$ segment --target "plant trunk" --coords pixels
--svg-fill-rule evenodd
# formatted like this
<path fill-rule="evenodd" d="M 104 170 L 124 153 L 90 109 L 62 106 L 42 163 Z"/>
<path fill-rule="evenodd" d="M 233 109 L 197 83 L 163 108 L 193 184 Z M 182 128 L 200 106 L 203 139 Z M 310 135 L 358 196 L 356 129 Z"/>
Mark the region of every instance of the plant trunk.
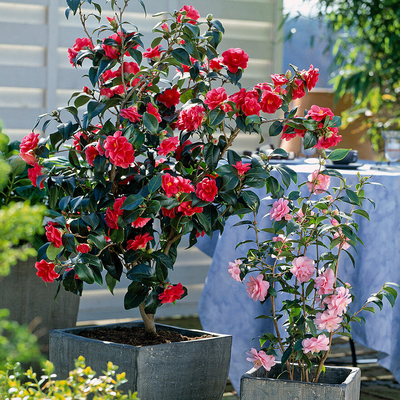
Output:
<path fill-rule="evenodd" d="M 142 319 L 143 319 L 145 332 L 149 334 L 154 335 L 156 334 L 156 329 L 154 319 L 154 314 L 147 314 L 145 311 L 145 303 L 142 303 L 139 307 Z"/>

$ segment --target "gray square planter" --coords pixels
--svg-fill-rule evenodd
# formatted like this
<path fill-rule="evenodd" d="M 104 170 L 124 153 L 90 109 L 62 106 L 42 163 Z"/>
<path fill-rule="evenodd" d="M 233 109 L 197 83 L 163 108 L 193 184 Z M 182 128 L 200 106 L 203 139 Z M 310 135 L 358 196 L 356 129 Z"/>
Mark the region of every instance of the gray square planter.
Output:
<path fill-rule="evenodd" d="M 128 382 L 120 387 L 124 392 L 137 391 L 139 399 L 148 400 L 218 400 L 222 399 L 228 376 L 230 360 L 232 337 L 227 335 L 211 334 L 213 337 L 190 341 L 138 347 L 101 341 L 78 336 L 78 332 L 96 327 L 85 327 L 72 329 L 54 330 L 50 332 L 50 361 L 54 363 L 57 376 L 61 378 L 67 377 L 70 370 L 74 369 L 74 360 L 81 355 L 85 357 L 87 365 L 99 374 L 106 369 L 108 360 L 119 367 L 118 372 L 125 372 Z M 157 329 L 167 329 L 177 331 L 186 336 L 200 336 L 210 332 L 184 329 L 157 324 Z M 144 326 L 140 321 L 131 323 L 108 325 L 106 327 L 126 326 Z"/>
<path fill-rule="evenodd" d="M 361 373 L 359 368 L 347 367 L 326 367 L 326 372 L 320 376 L 320 382 L 314 383 L 301 382 L 299 368 L 295 367 L 295 381 L 284 379 L 276 379 L 282 372 L 280 363 L 278 363 L 268 372 L 262 367 L 257 370 L 253 368 L 241 377 L 240 400 L 314 400 L 318 399 L 323 400 L 359 400 L 360 392 L 360 385 Z"/>

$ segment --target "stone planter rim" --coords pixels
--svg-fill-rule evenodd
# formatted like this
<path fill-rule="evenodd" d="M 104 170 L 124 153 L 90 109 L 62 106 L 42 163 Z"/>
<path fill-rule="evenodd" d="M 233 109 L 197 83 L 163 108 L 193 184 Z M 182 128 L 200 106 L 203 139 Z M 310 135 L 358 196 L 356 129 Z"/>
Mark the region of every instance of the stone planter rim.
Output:
<path fill-rule="evenodd" d="M 253 376 L 253 374 L 259 369 L 253 368 L 248 371 L 242 375 L 241 379 L 245 378 L 250 379 L 258 380 L 277 381 L 281 381 L 299 383 L 307 385 L 317 386 L 321 385 L 325 385 L 325 383 L 319 382 L 304 382 L 296 380 L 292 381 L 288 379 L 278 379 L 274 378 L 264 377 Z M 340 387 L 340 386 L 349 384 L 353 379 L 360 369 L 359 367 L 345 366 L 326 366 L 326 369 L 334 370 L 335 369 L 345 369 L 350 370 L 350 372 L 345 380 L 341 383 L 330 383 L 329 386 L 335 386 Z"/>
<path fill-rule="evenodd" d="M 73 337 L 79 340 L 91 341 L 98 342 L 113 346 L 119 346 L 138 348 L 142 348 L 158 346 L 167 346 L 171 343 L 163 343 L 151 345 L 139 346 L 134 346 L 134 345 L 118 343 L 85 337 L 78 335 L 80 331 L 101 328 L 108 328 L 121 327 L 144 326 L 143 322 L 139 321 L 134 321 L 130 322 L 118 323 L 84 326 L 80 327 L 50 330 L 50 334 L 54 335 L 62 332 L 63 334 L 69 337 Z M 194 333 L 193 337 L 195 337 L 198 332 L 199 336 L 196 341 L 210 340 L 225 337 L 231 337 L 231 335 L 215 333 L 196 329 L 184 328 L 156 323 L 156 327 L 163 329 L 178 331 L 178 332 L 182 331 Z M 180 342 L 174 342 L 184 345 L 189 343 L 192 341 L 182 341 Z M 204 335 L 211 335 L 211 337 L 201 338 Z"/>

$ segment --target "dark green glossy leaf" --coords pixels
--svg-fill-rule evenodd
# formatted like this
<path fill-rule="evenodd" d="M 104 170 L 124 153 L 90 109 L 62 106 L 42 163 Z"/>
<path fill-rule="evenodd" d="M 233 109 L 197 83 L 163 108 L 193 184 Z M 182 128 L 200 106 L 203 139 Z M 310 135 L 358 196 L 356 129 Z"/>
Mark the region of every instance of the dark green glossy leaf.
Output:
<path fill-rule="evenodd" d="M 146 111 L 143 115 L 143 122 L 145 126 L 149 131 L 150 133 L 155 134 L 158 132 L 159 127 L 159 123 L 156 117 L 153 115 L 147 112 Z"/>

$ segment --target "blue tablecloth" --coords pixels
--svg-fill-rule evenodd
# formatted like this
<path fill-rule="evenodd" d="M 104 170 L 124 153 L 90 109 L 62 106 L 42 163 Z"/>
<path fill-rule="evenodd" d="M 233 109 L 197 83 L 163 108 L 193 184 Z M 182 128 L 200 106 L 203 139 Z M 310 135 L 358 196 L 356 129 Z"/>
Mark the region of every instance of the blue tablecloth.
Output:
<path fill-rule="evenodd" d="M 232 357 L 229 376 L 235 389 L 239 391 L 241 376 L 253 366 L 246 359 L 246 352 L 252 347 L 260 348 L 257 338 L 264 332 L 273 331 L 271 323 L 264 319 L 255 320 L 256 316 L 269 313 L 269 304 L 262 305 L 250 299 L 246 291 L 246 286 L 232 279 L 227 270 L 228 262 L 245 255 L 249 247 L 245 245 L 235 250 L 235 245 L 241 241 L 250 238 L 251 232 L 245 226 L 231 227 L 240 220 L 234 216 L 228 222 L 222 235 L 215 235 L 212 240 L 204 238 L 198 243 L 198 247 L 213 258 L 199 305 L 199 313 L 202 325 L 205 330 L 233 335 Z M 356 311 L 356 306 L 361 304 L 373 293 L 379 290 L 384 282 L 400 282 L 400 168 L 397 172 L 370 169 L 370 163 L 356 170 L 339 170 L 350 185 L 357 183 L 357 172 L 368 175 L 374 175 L 371 181 L 380 183 L 385 186 L 366 185 L 366 196 L 372 198 L 376 204 L 375 210 L 369 202 L 364 207 L 370 215 L 370 221 L 360 216 L 356 216 L 356 221 L 359 225 L 358 236 L 363 240 L 365 247 L 359 245 L 355 254 L 356 268 L 352 266 L 350 259 L 346 256 L 341 259 L 339 276 L 353 286 L 352 293 L 357 297 L 350 310 Z M 384 310 L 375 314 L 367 312 L 361 313 L 368 323 L 365 325 L 353 324 L 352 329 L 353 339 L 364 346 L 379 351 L 379 363 L 391 372 L 400 383 L 400 304 L 396 304 L 393 310 L 385 299 Z M 304 164 L 291 166 L 298 174 L 299 182 L 306 180 L 308 176 L 317 166 Z M 261 201 L 259 213 L 259 227 L 266 227 L 271 225 L 270 217 L 263 218 L 271 201 Z M 261 199 L 266 196 L 265 191 L 261 189 L 256 192 Z"/>

